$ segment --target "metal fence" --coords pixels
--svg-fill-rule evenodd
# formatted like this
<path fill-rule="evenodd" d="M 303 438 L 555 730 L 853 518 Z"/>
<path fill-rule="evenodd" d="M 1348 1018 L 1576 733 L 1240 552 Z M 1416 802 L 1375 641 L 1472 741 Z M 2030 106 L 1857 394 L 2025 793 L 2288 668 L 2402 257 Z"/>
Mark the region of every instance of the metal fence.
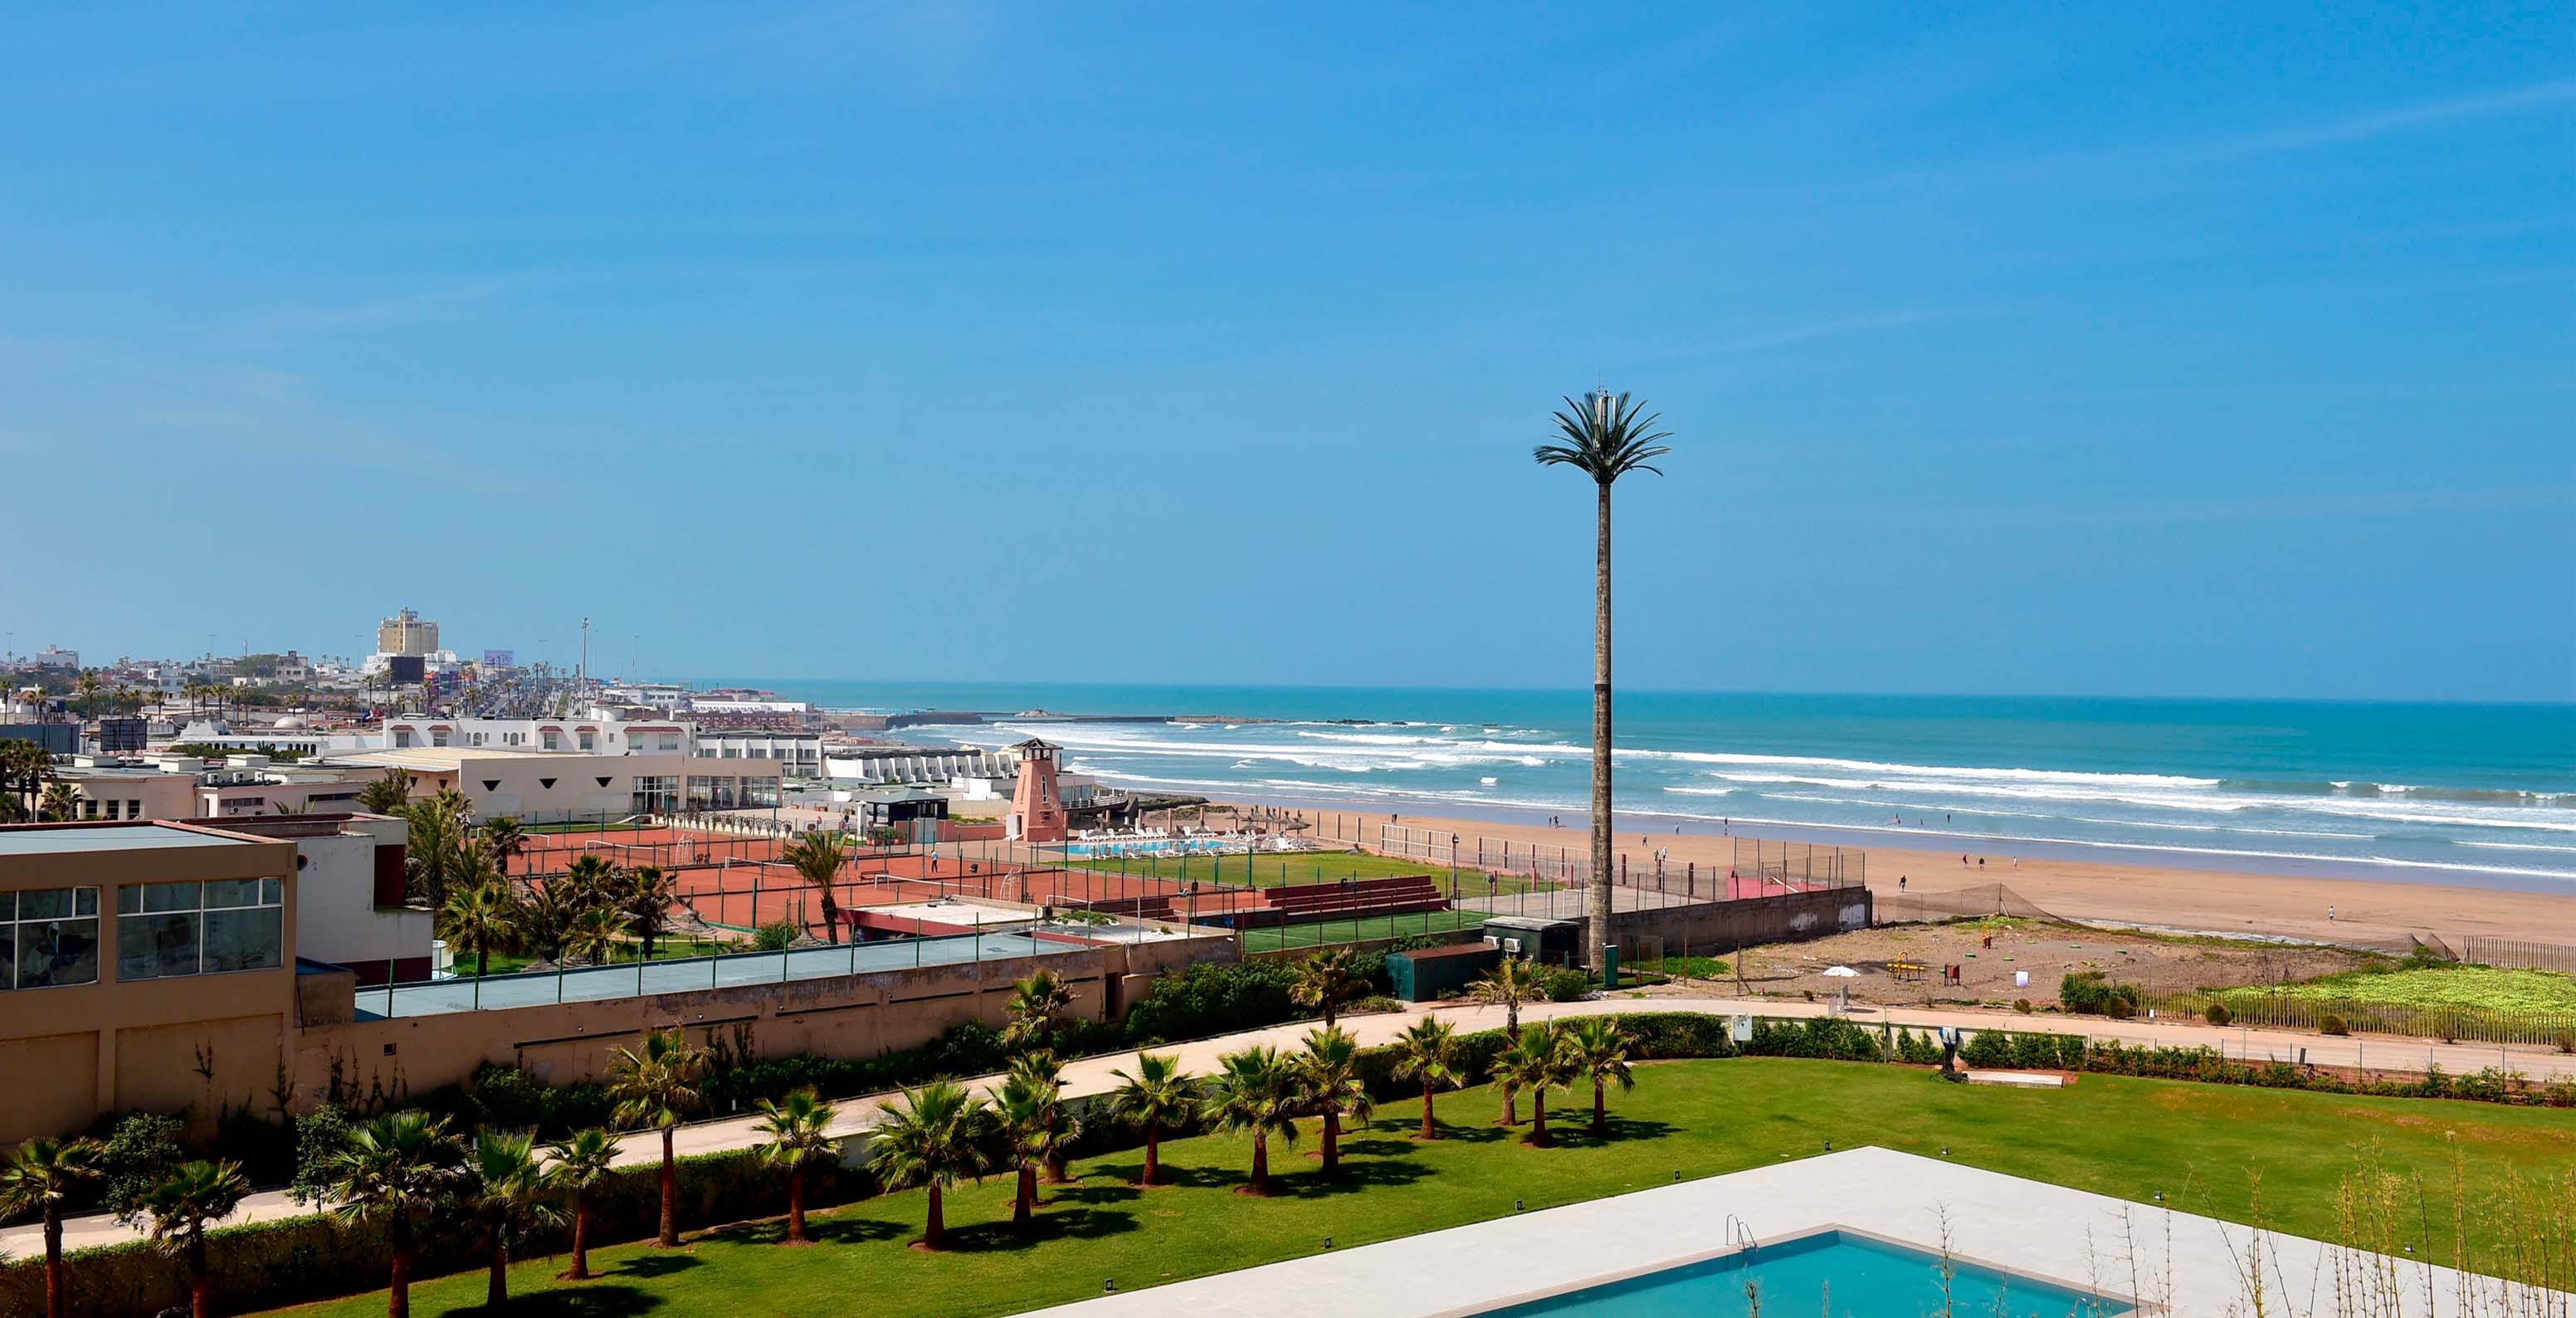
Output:
<path fill-rule="evenodd" d="M 2419 1007 L 2345 999 L 2328 999 L 2259 991 L 2192 991 L 2141 996 L 2140 1011 L 2153 1009 L 2158 1016 L 2204 1019 L 2211 1005 L 2224 1005 L 2233 1026 L 2320 1029 L 2331 1016 L 2347 1033 L 2403 1035 L 2418 1038 L 2498 1044 L 2554 1044 L 2562 1037 L 2576 1037 L 2576 1012 L 2514 1011 L 2467 1007 Z"/>
<path fill-rule="evenodd" d="M 1616 854 L 1614 883 L 1689 896 L 1721 897 L 1866 885 L 1866 854 L 1860 850 L 1823 845 L 1733 837 L 1727 866 L 1669 859 L 1663 847 Z M 1420 860 L 1428 864 L 1514 876 L 1532 882 L 1578 887 L 1589 881 L 1591 867 L 1587 840 L 1558 844 L 1536 843 L 1384 822 L 1367 823 L 1332 814 L 1324 820 L 1320 835 L 1385 855 Z"/>

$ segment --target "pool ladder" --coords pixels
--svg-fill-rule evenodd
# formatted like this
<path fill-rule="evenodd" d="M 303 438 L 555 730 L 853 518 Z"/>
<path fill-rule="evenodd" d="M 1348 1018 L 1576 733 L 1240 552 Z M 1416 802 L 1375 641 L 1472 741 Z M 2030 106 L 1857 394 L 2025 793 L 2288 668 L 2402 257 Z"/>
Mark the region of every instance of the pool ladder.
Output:
<path fill-rule="evenodd" d="M 1740 1253 L 1750 1252 L 1757 1246 L 1748 1224 L 1731 1212 L 1726 1218 L 1725 1229 L 1728 1243 Z"/>

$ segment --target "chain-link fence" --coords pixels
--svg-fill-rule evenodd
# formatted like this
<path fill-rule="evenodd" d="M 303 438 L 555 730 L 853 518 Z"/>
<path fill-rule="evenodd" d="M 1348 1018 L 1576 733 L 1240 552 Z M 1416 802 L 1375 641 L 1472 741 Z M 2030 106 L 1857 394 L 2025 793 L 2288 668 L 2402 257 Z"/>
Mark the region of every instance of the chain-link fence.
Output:
<path fill-rule="evenodd" d="M 2208 1020 L 2213 1004 L 2225 1008 L 2227 1024 L 2260 1028 L 2333 1029 L 2334 1033 L 2399 1035 L 2452 1042 L 2549 1045 L 2576 1038 L 2576 1012 L 2516 1011 L 2460 1006 L 2422 1007 L 2341 998 L 2326 998 L 2261 991 L 2196 991 L 2141 995 L 2138 1010 L 2141 1015 L 2152 1009 L 2158 1017 Z"/>

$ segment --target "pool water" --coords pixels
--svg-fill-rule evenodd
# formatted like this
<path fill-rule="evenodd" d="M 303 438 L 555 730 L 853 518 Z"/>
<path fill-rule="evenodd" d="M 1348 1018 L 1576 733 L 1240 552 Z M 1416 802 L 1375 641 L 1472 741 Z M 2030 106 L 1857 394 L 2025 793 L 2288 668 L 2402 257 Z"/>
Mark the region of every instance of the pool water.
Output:
<path fill-rule="evenodd" d="M 2128 1303 L 2041 1280 L 1952 1260 L 1945 1303 L 1940 1255 L 1849 1233 L 1830 1230 L 1488 1312 L 1479 1318 L 1750 1318 L 1757 1312 L 1765 1318 L 1922 1318 L 1945 1313 L 1983 1318 L 2104 1318 L 2130 1312 Z"/>

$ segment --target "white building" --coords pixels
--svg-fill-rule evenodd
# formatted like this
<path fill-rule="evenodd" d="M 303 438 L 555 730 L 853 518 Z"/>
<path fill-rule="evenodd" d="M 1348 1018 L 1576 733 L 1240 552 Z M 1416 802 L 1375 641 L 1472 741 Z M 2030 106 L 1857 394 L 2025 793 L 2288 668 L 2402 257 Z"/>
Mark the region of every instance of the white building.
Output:
<path fill-rule="evenodd" d="M 788 779 L 820 779 L 826 776 L 826 760 L 820 731 L 741 728 L 737 729 L 704 729 L 696 733 L 696 755 L 724 759 L 765 759 L 782 761 L 781 774 Z"/>
<path fill-rule="evenodd" d="M 33 665 L 39 668 L 53 668 L 76 669 L 81 666 L 78 652 L 49 645 L 34 656 Z"/>
<path fill-rule="evenodd" d="M 640 721 L 576 718 L 466 718 L 404 714 L 386 718 L 378 748 L 397 751 L 418 748 L 490 748 L 576 754 L 628 755 L 639 754 L 699 755 L 695 731 L 688 723 L 664 720 Z"/>

